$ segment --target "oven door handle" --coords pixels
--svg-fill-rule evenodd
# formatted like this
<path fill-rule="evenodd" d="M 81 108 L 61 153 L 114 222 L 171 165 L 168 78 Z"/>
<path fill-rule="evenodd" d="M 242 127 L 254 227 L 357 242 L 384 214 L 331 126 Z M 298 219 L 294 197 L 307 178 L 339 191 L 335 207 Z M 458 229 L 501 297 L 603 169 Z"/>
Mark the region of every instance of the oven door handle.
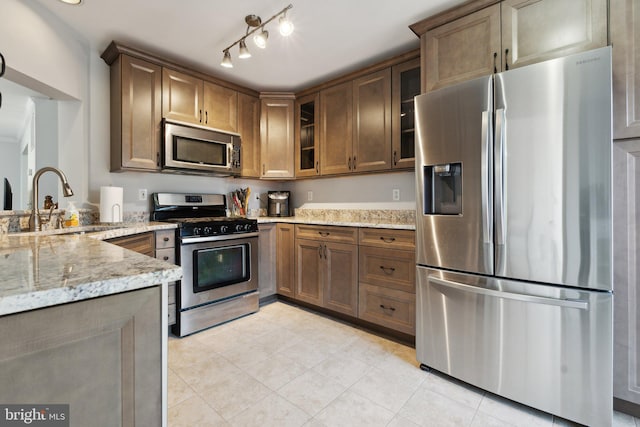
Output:
<path fill-rule="evenodd" d="M 205 242 L 225 241 L 232 240 L 236 240 L 254 237 L 258 237 L 260 233 L 256 232 L 249 233 L 239 233 L 227 235 L 210 236 L 200 237 L 181 237 L 181 244 L 191 244 Z"/>

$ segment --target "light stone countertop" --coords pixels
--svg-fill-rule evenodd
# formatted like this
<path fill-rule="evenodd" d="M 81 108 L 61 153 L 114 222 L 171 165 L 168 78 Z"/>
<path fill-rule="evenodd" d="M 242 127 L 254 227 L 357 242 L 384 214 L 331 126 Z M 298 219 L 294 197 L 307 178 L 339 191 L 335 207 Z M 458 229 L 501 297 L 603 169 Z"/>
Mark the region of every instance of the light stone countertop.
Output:
<path fill-rule="evenodd" d="M 64 235 L 28 233 L 17 233 L 0 236 L 0 316 L 51 306 L 134 290 L 178 280 L 182 277 L 182 268 L 102 241 L 100 240 L 159 229 L 176 228 L 171 224 L 142 223 L 90 234 L 90 226 L 74 228 L 74 232 L 82 232 L 86 227 L 88 235 Z"/>
<path fill-rule="evenodd" d="M 319 225 L 342 226 L 356 227 L 377 228 L 394 229 L 415 230 L 415 224 L 397 223 L 387 222 L 383 221 L 377 222 L 349 221 L 351 220 L 331 220 L 318 218 L 293 216 L 291 217 L 257 217 L 258 224 L 277 223 L 289 223 L 298 224 Z"/>

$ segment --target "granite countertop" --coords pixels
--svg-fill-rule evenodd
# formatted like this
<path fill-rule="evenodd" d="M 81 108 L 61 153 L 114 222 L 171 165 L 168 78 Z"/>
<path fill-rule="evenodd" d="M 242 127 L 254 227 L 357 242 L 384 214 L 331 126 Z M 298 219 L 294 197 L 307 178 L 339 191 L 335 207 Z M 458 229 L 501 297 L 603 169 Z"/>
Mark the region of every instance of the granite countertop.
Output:
<path fill-rule="evenodd" d="M 291 223 L 298 224 L 321 225 L 341 226 L 360 227 L 375 228 L 396 229 L 415 230 L 415 224 L 397 223 L 381 221 L 377 222 L 352 220 L 331 220 L 318 217 L 307 217 L 293 216 L 291 217 L 258 217 L 257 219 L 259 224 L 264 223 Z"/>
<path fill-rule="evenodd" d="M 357 227 L 415 230 L 415 221 L 416 215 L 415 202 L 400 202 L 386 203 L 382 202 L 370 203 L 307 203 L 300 207 L 295 209 L 295 216 L 289 217 L 258 217 L 258 223 L 268 223 L 279 222 L 303 224 L 344 226 Z"/>
<path fill-rule="evenodd" d="M 118 230 L 111 230 L 85 235 L 45 235 L 33 233 L 17 233 L 0 236 L 0 269 L 1 273 L 0 296 L 0 316 L 144 288 L 166 282 L 178 280 L 182 277 L 182 268 L 102 241 L 101 238 L 110 238 L 163 228 L 174 228 L 169 224 L 138 224 Z M 73 231 L 82 232 L 80 226 Z"/>
<path fill-rule="evenodd" d="M 22 232 L 8 235 L 35 236 L 49 236 L 75 234 L 79 234 L 99 240 L 104 240 L 147 232 L 168 229 L 173 229 L 177 228 L 177 224 L 162 222 L 136 222 L 132 223 L 101 223 L 75 227 L 34 232 Z"/>

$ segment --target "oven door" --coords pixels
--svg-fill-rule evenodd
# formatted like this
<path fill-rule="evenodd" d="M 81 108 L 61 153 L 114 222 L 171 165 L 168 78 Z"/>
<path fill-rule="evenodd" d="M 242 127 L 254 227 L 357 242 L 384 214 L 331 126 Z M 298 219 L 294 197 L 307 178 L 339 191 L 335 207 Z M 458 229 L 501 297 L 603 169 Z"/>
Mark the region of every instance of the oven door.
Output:
<path fill-rule="evenodd" d="M 178 298 L 178 306 L 181 311 L 205 304 L 255 291 L 258 289 L 258 233 L 245 233 L 247 234 L 210 237 L 188 238 L 182 239 L 180 250 L 181 265 L 183 270 L 183 277 Z"/>

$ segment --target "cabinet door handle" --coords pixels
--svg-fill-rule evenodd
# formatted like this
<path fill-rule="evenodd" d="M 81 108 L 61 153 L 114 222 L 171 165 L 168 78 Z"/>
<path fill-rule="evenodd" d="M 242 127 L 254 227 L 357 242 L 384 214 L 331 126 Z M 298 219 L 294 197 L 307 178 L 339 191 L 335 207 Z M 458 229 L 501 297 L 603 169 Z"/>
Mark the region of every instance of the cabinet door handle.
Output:
<path fill-rule="evenodd" d="M 391 243 L 395 241 L 396 239 L 393 237 L 388 237 L 380 236 L 380 240 L 381 240 L 386 243 Z"/>
<path fill-rule="evenodd" d="M 156 161 L 157 167 L 160 167 L 160 152 L 157 152 L 156 155 Z"/>
<path fill-rule="evenodd" d="M 498 72 L 497 67 L 497 52 L 494 52 L 493 55 L 494 73 L 495 75 Z"/>
<path fill-rule="evenodd" d="M 263 164 L 262 167 L 262 175 L 265 175 L 265 171 L 266 167 L 265 169 L 265 164 Z"/>
<path fill-rule="evenodd" d="M 384 273 L 390 275 L 394 273 L 395 272 L 395 268 L 391 267 L 386 267 L 381 265 L 380 268 Z"/>
<path fill-rule="evenodd" d="M 397 151 L 394 150 L 393 155 L 393 164 L 394 166 L 397 165 Z"/>
<path fill-rule="evenodd" d="M 5 60 L 4 56 L 0 53 L 0 77 L 1 77 L 5 74 L 6 68 Z"/>
<path fill-rule="evenodd" d="M 199 113 L 199 122 L 202 123 L 202 111 L 200 108 Z"/>
<path fill-rule="evenodd" d="M 208 124 L 208 111 L 205 111 L 205 124 Z"/>
<path fill-rule="evenodd" d="M 316 174 L 319 174 L 319 161 L 316 161 Z"/>
<path fill-rule="evenodd" d="M 327 248 L 325 244 L 324 247 L 324 258 L 327 259 Z"/>
<path fill-rule="evenodd" d="M 326 237 L 330 235 L 330 232 L 328 232 L 318 231 L 318 232 L 322 237 Z"/>
<path fill-rule="evenodd" d="M 394 307 L 388 307 L 383 304 L 380 304 L 380 308 L 382 308 L 384 310 L 388 310 L 392 312 L 396 310 Z"/>
<path fill-rule="evenodd" d="M 351 170 L 351 157 L 349 157 L 348 160 L 348 169 Z"/>
<path fill-rule="evenodd" d="M 354 155 L 353 160 L 353 170 L 357 169 L 356 168 L 356 158 Z"/>
<path fill-rule="evenodd" d="M 322 244 L 320 244 L 318 248 L 318 250 L 319 258 L 322 259 Z"/>
<path fill-rule="evenodd" d="M 509 48 L 505 49 L 505 70 L 509 70 L 508 59 Z"/>

